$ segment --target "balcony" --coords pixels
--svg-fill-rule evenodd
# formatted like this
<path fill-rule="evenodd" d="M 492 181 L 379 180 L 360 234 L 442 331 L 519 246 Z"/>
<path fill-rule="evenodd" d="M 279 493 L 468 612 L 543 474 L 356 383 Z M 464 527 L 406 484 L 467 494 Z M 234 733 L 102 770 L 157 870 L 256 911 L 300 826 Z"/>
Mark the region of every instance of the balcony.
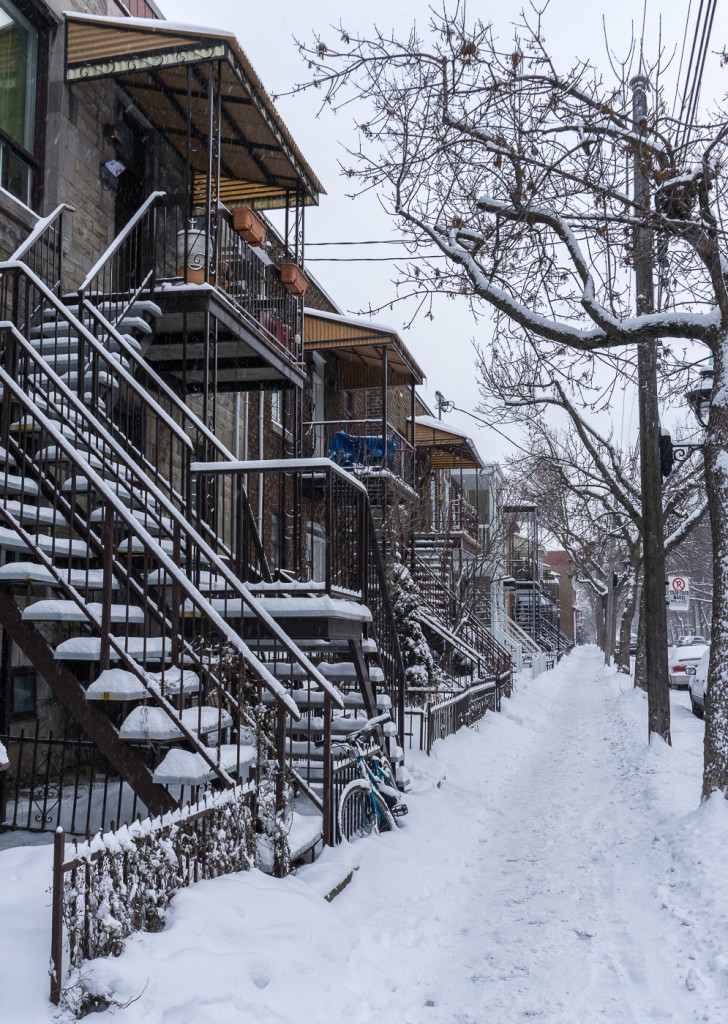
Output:
<path fill-rule="evenodd" d="M 310 421 L 304 424 L 304 430 L 309 439 L 312 453 L 325 456 L 362 480 L 370 491 L 370 500 L 374 500 L 385 481 L 401 491 L 415 497 L 414 460 L 414 450 L 410 442 L 390 424 L 387 424 L 386 452 L 382 440 L 382 421 L 378 419 L 337 421 Z"/>
<path fill-rule="evenodd" d="M 448 500 L 442 499 L 429 504 L 424 520 L 429 526 L 418 533 L 418 539 L 426 537 L 436 540 L 443 544 L 447 542 L 454 548 L 459 546 L 467 553 L 474 555 L 478 549 L 478 516 L 477 509 L 463 497 Z"/>
<path fill-rule="evenodd" d="M 162 311 L 154 339 L 144 353 L 149 362 L 179 381 L 182 391 L 240 391 L 264 386 L 284 388 L 303 384 L 302 341 L 303 297 L 292 293 L 282 280 L 281 269 L 267 249 L 249 244 L 234 230 L 232 214 L 221 204 L 213 217 L 187 217 L 188 198 L 154 193 L 121 232 L 103 260 L 91 271 L 81 290 L 92 301 L 100 299 L 120 313 L 132 295 L 152 298 Z"/>

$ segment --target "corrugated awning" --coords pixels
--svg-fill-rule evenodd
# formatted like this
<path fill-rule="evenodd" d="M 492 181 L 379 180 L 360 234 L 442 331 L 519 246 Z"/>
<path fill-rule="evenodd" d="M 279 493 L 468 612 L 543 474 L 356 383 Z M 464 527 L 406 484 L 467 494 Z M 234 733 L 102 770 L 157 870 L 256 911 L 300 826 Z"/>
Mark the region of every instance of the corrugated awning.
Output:
<path fill-rule="evenodd" d="M 305 312 L 304 329 L 304 351 L 335 351 L 340 361 L 340 376 L 339 383 L 342 390 L 353 390 L 380 387 L 382 383 L 383 347 L 387 349 L 388 386 L 421 385 L 424 380 L 423 372 L 396 332 L 381 325 L 374 325 L 364 320 L 307 308 Z"/>
<path fill-rule="evenodd" d="M 457 429 L 429 416 L 416 417 L 415 424 L 414 438 L 417 449 L 430 449 L 430 464 L 432 469 L 482 469 L 485 465 L 472 439 Z M 412 422 L 408 419 L 408 439 L 412 441 Z"/>
<path fill-rule="evenodd" d="M 267 209 L 298 203 L 315 204 L 324 189 L 301 154 L 235 37 L 224 31 L 179 25 L 150 19 L 116 18 L 68 13 L 66 17 L 66 82 L 79 82 L 113 78 L 153 126 L 185 159 L 189 132 L 191 141 L 190 158 L 193 172 L 206 177 L 209 130 L 209 86 L 210 64 L 214 66 L 214 82 L 220 93 L 221 201 L 226 202 L 222 188 L 228 189 L 228 205 L 245 205 Z"/>

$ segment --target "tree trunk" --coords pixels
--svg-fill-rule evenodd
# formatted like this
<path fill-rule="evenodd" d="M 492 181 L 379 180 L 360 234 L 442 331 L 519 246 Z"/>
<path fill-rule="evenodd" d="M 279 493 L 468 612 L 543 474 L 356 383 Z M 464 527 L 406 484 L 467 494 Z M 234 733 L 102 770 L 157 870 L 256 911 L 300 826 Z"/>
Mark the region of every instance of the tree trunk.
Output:
<path fill-rule="evenodd" d="M 638 641 L 635 665 L 634 686 L 647 691 L 646 662 L 646 649 L 645 610 L 644 589 L 640 588 L 639 606 Z"/>
<path fill-rule="evenodd" d="M 620 632 L 617 659 L 617 665 L 619 673 L 630 674 L 630 655 L 629 651 L 632 628 L 636 608 L 637 596 L 637 590 L 636 573 L 631 568 L 626 582 L 625 601 L 620 624 Z"/>
<path fill-rule="evenodd" d="M 705 703 L 704 764 L 702 796 L 705 800 L 713 791 L 721 791 L 728 797 L 728 529 L 726 525 L 728 518 L 728 394 L 728 369 L 725 352 L 722 346 L 717 346 L 715 354 L 715 374 L 705 457 L 706 486 L 712 534 L 714 586 L 709 670 Z"/>

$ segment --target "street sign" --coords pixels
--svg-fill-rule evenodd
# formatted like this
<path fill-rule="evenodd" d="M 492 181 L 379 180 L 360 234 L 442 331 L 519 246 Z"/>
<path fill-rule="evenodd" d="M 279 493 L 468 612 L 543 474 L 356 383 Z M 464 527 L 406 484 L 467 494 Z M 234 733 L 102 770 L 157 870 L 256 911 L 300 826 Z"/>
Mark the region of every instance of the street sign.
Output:
<path fill-rule="evenodd" d="M 690 587 L 689 580 L 686 576 L 678 575 L 673 575 L 667 577 L 667 591 L 668 603 L 670 610 L 679 611 L 685 611 L 689 609 L 690 603 Z"/>

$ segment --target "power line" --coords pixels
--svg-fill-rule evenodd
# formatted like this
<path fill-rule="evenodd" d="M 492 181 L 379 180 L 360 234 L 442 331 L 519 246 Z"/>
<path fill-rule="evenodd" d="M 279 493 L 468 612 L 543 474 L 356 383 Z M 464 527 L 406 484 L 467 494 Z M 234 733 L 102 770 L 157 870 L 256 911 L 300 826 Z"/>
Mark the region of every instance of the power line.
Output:
<path fill-rule="evenodd" d="M 406 255 L 386 257 L 387 256 L 377 257 L 306 257 L 306 263 L 319 262 L 394 262 L 411 262 L 416 260 L 427 261 L 435 259 L 448 259 L 447 255 L 442 253 L 437 254 L 416 256 Z"/>

